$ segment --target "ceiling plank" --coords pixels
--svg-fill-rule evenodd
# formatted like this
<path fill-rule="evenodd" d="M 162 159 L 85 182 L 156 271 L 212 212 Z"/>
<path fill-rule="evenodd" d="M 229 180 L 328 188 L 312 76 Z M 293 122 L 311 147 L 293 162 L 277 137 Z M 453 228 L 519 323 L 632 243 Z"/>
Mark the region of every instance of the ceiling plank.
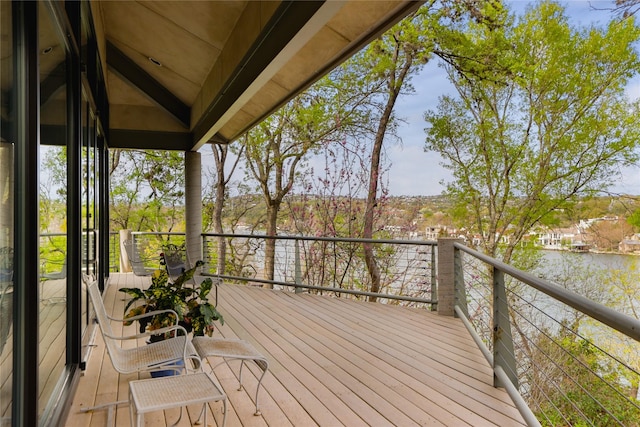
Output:
<path fill-rule="evenodd" d="M 192 144 L 192 136 L 190 132 L 145 131 L 121 129 L 110 129 L 109 138 L 109 148 L 138 149 L 161 150 L 170 150 L 189 151 Z"/>
<path fill-rule="evenodd" d="M 124 79 L 133 85 L 182 123 L 186 128 L 190 128 L 190 107 L 184 103 L 126 55 L 111 43 L 107 40 L 107 62 L 111 69 Z"/>

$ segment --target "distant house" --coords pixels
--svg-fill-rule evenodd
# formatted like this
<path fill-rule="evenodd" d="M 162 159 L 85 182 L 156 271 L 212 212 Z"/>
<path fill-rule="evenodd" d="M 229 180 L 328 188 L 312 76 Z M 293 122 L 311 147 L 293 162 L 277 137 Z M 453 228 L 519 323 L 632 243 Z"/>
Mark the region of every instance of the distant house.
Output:
<path fill-rule="evenodd" d="M 563 249 L 576 243 L 581 243 L 580 234 L 576 232 L 575 228 L 563 228 L 561 229 L 548 229 L 538 235 L 537 244 L 546 249 Z"/>
<path fill-rule="evenodd" d="M 575 242 L 570 245 L 570 250 L 574 252 L 587 252 L 591 249 L 591 245 L 588 244 L 583 242 Z"/>
<path fill-rule="evenodd" d="M 628 238 L 624 239 L 620 242 L 618 246 L 618 250 L 623 253 L 640 253 L 640 234 L 636 234 Z"/>
<path fill-rule="evenodd" d="M 444 229 L 440 226 L 427 226 L 425 232 L 425 236 L 426 240 L 437 240 L 443 230 Z"/>

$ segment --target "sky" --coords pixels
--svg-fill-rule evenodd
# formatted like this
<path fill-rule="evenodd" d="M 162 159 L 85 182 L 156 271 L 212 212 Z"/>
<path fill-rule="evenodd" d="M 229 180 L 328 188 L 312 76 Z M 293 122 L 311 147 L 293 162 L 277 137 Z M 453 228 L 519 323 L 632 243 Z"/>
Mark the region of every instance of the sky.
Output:
<path fill-rule="evenodd" d="M 452 181 L 450 171 L 441 166 L 441 159 L 437 153 L 424 151 L 425 131 L 426 124 L 423 117 L 425 111 L 436 108 L 440 96 L 447 94 L 454 94 L 453 86 L 449 82 L 443 69 L 439 67 L 437 61 L 430 61 L 420 74 L 413 77 L 412 83 L 415 88 L 415 94 L 400 97 L 396 105 L 397 116 L 403 120 L 398 130 L 402 143 L 386 145 L 386 153 L 391 164 L 390 168 L 385 178 L 389 185 L 389 191 L 392 196 L 428 196 L 441 194 L 445 188 L 442 182 Z M 573 0 L 561 2 L 566 8 L 567 14 L 575 25 L 586 24 L 604 25 L 609 22 L 613 12 L 605 9 L 612 7 L 613 0 L 595 0 L 589 1 Z M 623 170 L 623 179 L 612 190 L 613 192 L 640 195 L 640 165 Z M 632 79 L 627 88 L 627 94 L 632 99 L 640 99 L 640 74 Z M 530 2 L 523 0 L 507 0 L 508 7 L 517 12 L 522 12 Z M 214 163 L 211 149 L 206 144 L 202 151 L 203 158 L 203 168 Z M 243 171 L 239 170 L 234 177 L 234 181 L 242 180 Z"/>

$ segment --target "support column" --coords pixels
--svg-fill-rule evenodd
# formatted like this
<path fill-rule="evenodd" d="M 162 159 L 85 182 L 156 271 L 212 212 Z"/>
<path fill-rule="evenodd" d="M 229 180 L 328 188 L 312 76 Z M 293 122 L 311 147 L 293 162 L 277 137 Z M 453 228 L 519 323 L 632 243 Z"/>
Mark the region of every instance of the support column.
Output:
<path fill-rule="evenodd" d="M 461 242 L 461 239 L 453 238 L 438 238 L 438 267 L 437 271 L 438 283 L 438 299 L 437 310 L 439 315 L 454 316 L 455 296 L 455 273 L 454 242 Z"/>
<path fill-rule="evenodd" d="M 189 151 L 185 153 L 185 211 L 186 233 L 186 245 L 188 261 L 193 264 L 197 261 L 202 259 L 202 197 L 201 174 L 201 153 Z"/>

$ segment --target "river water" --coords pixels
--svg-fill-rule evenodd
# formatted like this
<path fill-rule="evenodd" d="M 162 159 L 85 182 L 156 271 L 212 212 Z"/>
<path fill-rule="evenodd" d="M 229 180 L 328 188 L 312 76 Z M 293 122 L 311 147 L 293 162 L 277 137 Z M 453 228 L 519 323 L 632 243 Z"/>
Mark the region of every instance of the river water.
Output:
<path fill-rule="evenodd" d="M 597 253 L 590 252 L 580 253 L 564 251 L 558 251 L 542 250 L 544 260 L 552 263 L 564 261 L 574 263 L 577 265 L 588 266 L 603 268 L 625 269 L 640 262 L 640 256 L 623 254 Z"/>

